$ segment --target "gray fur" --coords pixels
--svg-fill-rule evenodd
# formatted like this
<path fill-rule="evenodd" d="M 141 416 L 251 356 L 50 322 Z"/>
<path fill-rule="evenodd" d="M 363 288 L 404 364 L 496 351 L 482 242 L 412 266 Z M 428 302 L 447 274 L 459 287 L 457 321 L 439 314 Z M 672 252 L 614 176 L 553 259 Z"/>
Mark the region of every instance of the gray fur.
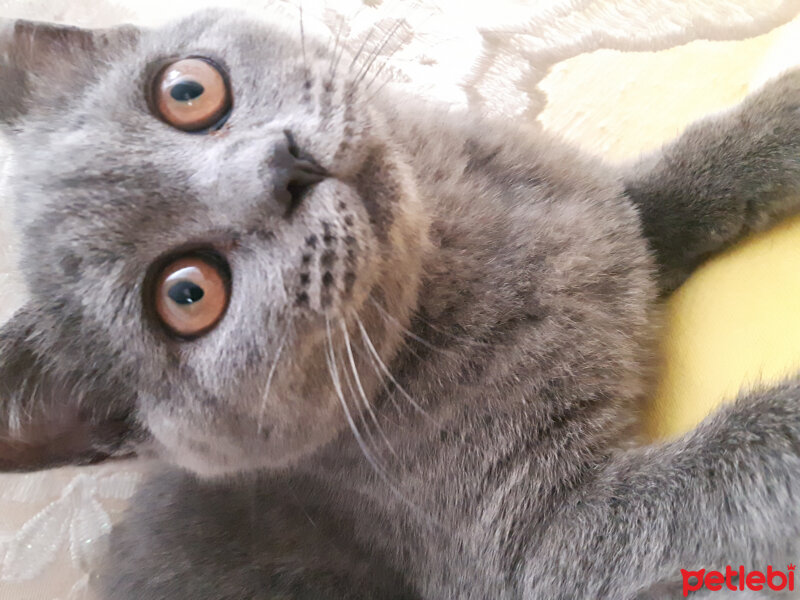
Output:
<path fill-rule="evenodd" d="M 1 117 L 11 127 L 17 165 L 14 183 L 31 302 L 0 334 L 0 385 L 12 468 L 96 459 L 130 450 L 157 453 L 170 463 L 140 490 L 124 523 L 112 533 L 110 554 L 93 581 L 104 598 L 145 600 L 307 598 L 361 599 L 640 598 L 675 595 L 680 568 L 762 567 L 796 561 L 800 531 L 800 382 L 745 394 L 682 438 L 651 447 L 637 443 L 638 410 L 651 389 L 659 294 L 673 288 L 706 256 L 796 210 L 800 181 L 800 72 L 790 72 L 727 114 L 699 123 L 662 151 L 624 168 L 613 168 L 542 134 L 366 88 L 348 57 L 336 61 L 320 44 L 291 32 L 235 14 L 203 13 L 164 30 L 97 34 L 108 42 L 73 45 L 67 56 L 26 45 L 32 24 L 0 34 Z M 177 248 L 201 242 L 226 255 L 233 274 L 233 295 L 227 315 L 214 331 L 190 343 L 170 339 L 151 321 L 143 289 L 151 265 Z M 156 60 L 194 54 L 209 55 L 227 67 L 234 92 L 234 113 L 219 133 L 203 136 L 178 132 L 152 116 L 142 93 Z M 290 215 L 278 209 L 270 158 L 287 130 L 329 173 Z M 58 90 L 58 103 L 49 103 L 42 81 Z M 52 69 L 54 57 L 69 59 L 70 68 Z M 73 432 L 94 431 L 81 448 Z M 31 60 L 31 48 L 53 60 Z"/>

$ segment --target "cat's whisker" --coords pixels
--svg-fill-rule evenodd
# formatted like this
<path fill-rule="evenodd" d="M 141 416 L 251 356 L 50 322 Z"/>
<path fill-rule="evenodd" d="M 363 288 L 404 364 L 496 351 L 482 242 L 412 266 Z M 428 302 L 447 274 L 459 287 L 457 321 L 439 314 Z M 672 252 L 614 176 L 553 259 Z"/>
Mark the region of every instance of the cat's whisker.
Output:
<path fill-rule="evenodd" d="M 22 420 L 20 416 L 21 403 L 18 401 L 9 402 L 6 412 L 5 418 L 8 424 L 8 430 L 20 432 L 22 428 Z"/>
<path fill-rule="evenodd" d="M 405 19 L 398 19 L 397 23 L 394 25 L 384 37 L 381 43 L 373 49 L 368 56 L 363 67 L 359 71 L 354 80 L 354 86 L 357 87 L 361 84 L 369 72 L 372 66 L 388 44 L 405 23 Z"/>
<path fill-rule="evenodd" d="M 335 64 L 339 62 L 337 57 L 340 57 L 345 45 L 343 42 L 340 46 L 341 36 L 345 26 L 345 19 L 343 15 L 338 15 L 338 20 L 339 24 L 335 35 L 333 48 L 330 54 L 331 58 L 328 66 L 329 78 L 332 80 L 335 75 Z"/>
<path fill-rule="evenodd" d="M 33 388 L 31 392 L 31 398 L 32 400 L 26 410 L 24 406 L 20 403 L 17 404 L 23 408 L 22 417 L 28 420 L 32 419 L 35 412 L 37 399 L 42 409 L 46 408 L 46 403 L 44 397 L 39 393 L 40 387 L 40 380 L 35 380 Z M 30 380 L 30 376 L 26 376 L 24 386 L 26 388 Z"/>
<path fill-rule="evenodd" d="M 402 43 L 399 43 L 386 54 L 378 69 L 373 75 L 369 82 L 364 88 L 366 91 L 373 84 L 383 70 L 389 63 L 391 59 L 402 46 Z"/>
<path fill-rule="evenodd" d="M 365 90 L 369 90 L 375 83 L 386 66 L 390 64 L 395 55 L 404 45 L 402 37 L 395 46 L 390 51 L 385 54 L 384 59 L 380 67 L 364 88 Z M 367 99 L 366 102 L 368 103 L 372 101 L 388 83 L 392 81 L 392 77 L 388 75 L 385 79 Z M 398 19 L 398 25 L 404 27 L 408 25 L 407 17 L 411 13 L 410 9 L 406 12 L 406 16 Z M 428 15 L 425 19 L 415 25 L 414 29 L 417 30 L 419 26 L 427 24 L 432 15 Z M 402 5 L 404 8 L 408 5 Z"/>
<path fill-rule="evenodd" d="M 349 333 L 344 319 L 340 319 L 340 325 L 342 330 L 350 366 L 362 403 L 390 452 L 398 459 L 398 456 L 380 424 L 369 400 L 364 390 L 356 364 L 351 344 Z"/>
<path fill-rule="evenodd" d="M 372 37 L 373 33 L 374 33 L 378 27 L 373 25 L 365 36 L 358 50 L 351 61 L 348 69 L 348 73 L 352 72 L 353 68 L 361 56 L 367 44 Z"/>
<path fill-rule="evenodd" d="M 373 75 L 369 82 L 364 86 L 364 90 L 369 90 L 373 84 L 377 81 L 380 75 L 386 67 L 386 66 L 390 64 L 396 53 L 404 46 L 402 37 L 395 46 L 383 56 L 383 60 L 377 70 Z M 387 76 L 384 81 L 379 87 L 378 89 L 382 89 L 387 83 L 391 81 L 391 77 Z M 405 20 L 401 20 L 401 25 L 406 25 Z M 374 97 L 376 95 L 373 93 L 368 100 Z"/>
<path fill-rule="evenodd" d="M 326 355 L 329 370 L 336 392 L 345 414 L 346 418 L 360 448 L 376 473 L 398 499 L 419 515 L 430 525 L 434 527 L 441 527 L 441 523 L 421 507 L 415 503 L 402 492 L 392 479 L 373 458 L 356 425 L 343 394 L 336 364 L 333 342 L 329 319 L 326 315 L 326 327 L 328 351 Z"/>
<path fill-rule="evenodd" d="M 374 454 L 359 430 L 343 392 L 337 364 L 329 318 L 325 316 L 325 326 L 327 335 L 328 349 L 326 356 L 328 367 L 336 394 L 344 411 L 345 417 L 359 447 L 372 468 L 385 484 L 402 500 L 414 509 L 419 508 L 401 492 L 384 466 Z"/>
<path fill-rule="evenodd" d="M 329 318 L 326 316 L 327 351 L 326 356 L 329 371 L 334 389 L 342 407 L 349 426 L 363 454 L 377 474 L 391 485 L 391 483 L 379 462 L 374 458 L 370 449 L 360 432 L 357 426 L 344 395 L 337 366 Z"/>
<path fill-rule="evenodd" d="M 492 345 L 488 342 L 480 341 L 467 336 L 458 335 L 447 331 L 436 325 L 422 316 L 419 311 L 415 311 L 414 314 L 413 319 L 420 322 L 433 331 L 441 335 L 449 338 L 455 342 L 463 345 L 467 345 L 475 347 L 489 347 Z"/>
<path fill-rule="evenodd" d="M 319 527 L 309 513 L 301 500 L 291 479 L 286 480 L 286 486 L 287 490 L 291 493 L 296 503 L 296 505 L 301 511 L 313 528 L 316 529 Z"/>
<path fill-rule="evenodd" d="M 390 40 L 390 37 L 400 28 L 396 25 L 384 39 L 381 43 L 374 48 L 372 50 L 367 56 L 362 67 L 354 79 L 354 87 L 359 87 L 370 73 L 375 63 L 376 63 L 384 49 Z M 388 61 L 388 60 L 381 63 L 383 68 Z"/>
<path fill-rule="evenodd" d="M 380 451 L 380 444 L 372 430 L 368 421 L 365 415 L 365 410 L 361 409 L 358 404 L 356 392 L 352 374 L 343 360 L 340 364 L 340 358 L 337 354 L 336 359 L 337 366 L 341 366 L 342 370 L 340 377 L 343 379 L 347 387 L 348 397 L 354 399 L 355 403 L 354 411 L 357 415 L 363 429 L 365 441 L 377 463 L 378 463 L 384 468 L 384 472 L 386 472 L 385 466 L 383 462 L 383 457 Z"/>
<path fill-rule="evenodd" d="M 360 318 L 355 313 L 356 322 L 360 330 L 364 342 L 367 347 L 379 366 L 385 377 L 389 379 L 395 387 L 401 394 L 416 410 L 433 423 L 437 424 L 435 420 L 426 412 L 422 406 L 409 395 L 392 374 L 381 358 L 370 338 Z"/>
<path fill-rule="evenodd" d="M 264 393 L 262 399 L 262 404 L 258 418 L 258 433 L 261 434 L 263 430 L 263 420 L 266 409 L 273 378 L 283 351 L 291 326 L 291 320 L 287 325 L 285 330 L 282 335 L 271 366 L 268 375 Z"/>
<path fill-rule="evenodd" d="M 401 327 L 401 335 L 400 342 L 417 360 L 424 361 L 423 357 L 417 352 L 408 339 L 406 339 L 407 333 L 406 329 Z M 392 323 L 382 315 L 381 315 L 387 323 L 387 326 L 391 326 L 395 324 Z"/>
<path fill-rule="evenodd" d="M 406 336 L 421 344 L 431 350 L 445 354 L 449 354 L 455 356 L 460 356 L 460 354 L 451 350 L 438 347 L 414 333 L 400 322 L 397 318 L 390 314 L 374 297 L 370 296 L 368 299 L 375 307 L 381 316 L 388 322 L 394 325 Z M 414 352 L 410 347 L 409 350 Z"/>
<path fill-rule="evenodd" d="M 349 38 L 349 34 L 346 39 L 341 42 L 339 49 L 338 55 L 334 55 L 332 62 L 332 67 L 330 73 L 330 79 L 333 80 L 337 75 L 338 67 L 347 45 L 346 42 Z"/>
<path fill-rule="evenodd" d="M 303 61 L 304 77 L 307 83 L 309 80 L 309 73 L 306 52 L 305 40 L 304 21 L 303 7 L 302 0 L 299 4 L 299 21 L 300 33 L 301 49 Z"/>
<path fill-rule="evenodd" d="M 401 407 L 395 399 L 395 391 L 391 389 L 387 383 L 386 378 L 382 371 L 378 366 L 373 357 L 372 354 L 365 349 L 354 346 L 354 350 L 362 359 L 366 359 L 375 372 L 390 401 L 395 409 L 399 417 L 402 417 L 403 411 Z"/>
<path fill-rule="evenodd" d="M 394 391 L 390 389 L 386 382 L 387 377 L 392 382 L 397 390 L 432 424 L 441 428 L 441 424 L 410 397 L 410 396 L 391 374 L 383 361 L 376 355 L 376 351 L 357 313 L 354 313 L 354 317 L 362 329 L 362 337 L 366 336 L 363 341 L 370 344 L 371 350 L 365 354 L 370 359 L 370 363 L 380 378 L 387 395 L 400 416 L 402 417 L 404 411 L 398 405 L 395 399 Z M 466 440 L 459 440 L 459 443 L 471 447 L 475 445 Z M 414 352 L 409 348 L 412 353 Z"/>
<path fill-rule="evenodd" d="M 392 80 L 391 77 L 386 77 L 386 79 L 370 94 L 366 100 L 367 104 L 371 103 L 381 92 Z M 369 89 L 373 82 L 369 82 L 371 83 L 366 86 L 366 89 Z"/>

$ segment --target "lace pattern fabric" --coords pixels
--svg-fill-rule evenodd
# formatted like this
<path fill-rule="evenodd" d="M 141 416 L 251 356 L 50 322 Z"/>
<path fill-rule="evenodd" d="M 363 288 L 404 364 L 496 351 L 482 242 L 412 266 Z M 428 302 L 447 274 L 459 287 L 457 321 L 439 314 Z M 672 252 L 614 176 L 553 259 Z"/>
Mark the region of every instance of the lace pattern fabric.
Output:
<path fill-rule="evenodd" d="M 110 464 L 95 468 L 77 469 L 68 468 L 22 475 L 4 475 L 0 484 L 0 588 L 0 597 L 20 599 L 41 597 L 62 600 L 79 600 L 84 598 L 92 563 L 103 550 L 106 534 L 111 530 L 112 518 L 118 516 L 139 482 L 140 474 L 136 469 Z M 46 587 L 50 588 L 52 596 L 41 595 Z"/>

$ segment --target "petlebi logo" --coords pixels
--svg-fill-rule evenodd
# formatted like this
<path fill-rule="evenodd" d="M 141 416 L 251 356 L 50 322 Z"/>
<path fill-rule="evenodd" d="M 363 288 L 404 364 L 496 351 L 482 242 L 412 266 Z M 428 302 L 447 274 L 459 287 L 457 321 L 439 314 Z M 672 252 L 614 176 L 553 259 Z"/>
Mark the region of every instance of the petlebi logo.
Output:
<path fill-rule="evenodd" d="M 777 591 L 795 591 L 794 572 L 796 568 L 794 564 L 789 564 L 785 572 L 768 565 L 766 572 L 756 570 L 747 572 L 743 565 L 734 570 L 730 565 L 725 567 L 725 572 L 701 569 L 696 571 L 681 570 L 684 597 L 688 596 L 689 592 L 697 591 L 704 588 L 710 591 L 719 591 L 724 589 L 732 591 L 743 591 L 747 590 L 758 591 L 765 589 Z"/>

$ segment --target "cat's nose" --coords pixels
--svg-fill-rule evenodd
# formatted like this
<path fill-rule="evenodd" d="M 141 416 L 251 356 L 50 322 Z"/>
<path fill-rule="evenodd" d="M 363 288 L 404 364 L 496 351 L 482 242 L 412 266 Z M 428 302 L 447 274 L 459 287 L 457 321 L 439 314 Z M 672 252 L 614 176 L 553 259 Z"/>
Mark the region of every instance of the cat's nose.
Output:
<path fill-rule="evenodd" d="M 273 197 L 284 212 L 284 215 L 289 215 L 303 200 L 312 187 L 328 176 L 328 172 L 309 155 L 299 148 L 290 131 L 284 131 L 285 138 L 275 146 L 273 154 L 270 158 L 268 166 L 271 172 L 271 179 L 273 183 Z"/>

